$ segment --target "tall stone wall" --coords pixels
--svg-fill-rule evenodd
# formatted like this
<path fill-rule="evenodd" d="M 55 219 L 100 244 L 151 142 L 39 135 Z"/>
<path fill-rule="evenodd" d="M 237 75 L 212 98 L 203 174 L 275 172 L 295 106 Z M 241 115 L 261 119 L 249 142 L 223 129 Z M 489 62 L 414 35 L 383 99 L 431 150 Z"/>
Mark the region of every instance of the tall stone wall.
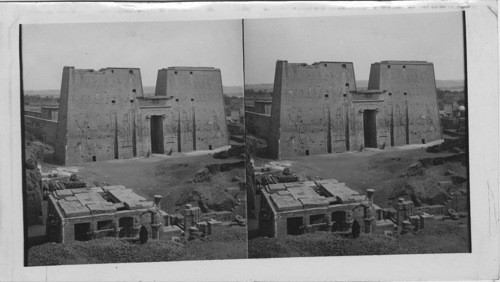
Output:
<path fill-rule="evenodd" d="M 136 101 L 136 96 L 143 96 L 140 70 L 136 68 L 108 68 L 97 71 L 91 70 L 78 70 L 73 67 L 65 67 L 63 73 L 58 120 L 57 142 L 55 156 L 58 161 L 65 164 L 81 163 L 114 159 L 130 158 L 144 153 L 135 144 L 142 136 L 137 135 L 138 119 L 138 107 Z"/>
<path fill-rule="evenodd" d="M 155 153 L 189 152 L 195 150 L 208 150 L 228 145 L 228 136 L 225 115 L 220 69 L 208 68 L 175 67 L 159 70 L 155 96 L 145 97 L 143 93 L 140 70 L 136 68 L 108 68 L 97 71 L 91 70 L 80 70 L 65 66 L 63 72 L 55 149 L 56 160 L 63 164 L 81 163 L 114 159 L 123 159 Z"/>
<path fill-rule="evenodd" d="M 264 139 L 267 141 L 270 133 L 270 115 L 259 113 L 247 111 L 245 114 L 245 125 L 247 133 L 251 134 Z"/>
<path fill-rule="evenodd" d="M 342 152 L 350 148 L 349 139 L 352 134 L 348 127 L 355 126 L 349 123 L 349 91 L 356 88 L 353 64 L 346 62 L 321 62 L 310 65 L 304 64 L 292 64 L 285 61 L 278 61 L 276 65 L 275 78 L 268 149 L 269 155 L 273 158 L 281 158 L 337 152 Z"/>
<path fill-rule="evenodd" d="M 154 96 L 166 96 L 171 98 L 171 107 L 164 120 L 165 151 L 173 150 L 175 152 L 189 152 L 195 150 L 208 150 L 228 145 L 228 138 L 223 97 L 221 74 L 219 69 L 198 67 L 171 67 L 166 69 L 162 69 L 158 71 L 157 89 Z"/>
<path fill-rule="evenodd" d="M 310 65 L 304 64 L 291 64 L 286 61 L 278 61 L 276 67 L 268 147 L 268 156 L 272 158 L 287 158 L 299 156 L 342 152 L 357 149 L 364 146 L 369 147 L 399 146 L 407 144 L 419 144 L 441 139 L 441 131 L 439 122 L 433 63 L 414 61 L 382 61 L 371 66 L 368 90 L 356 91 L 354 71 L 352 63 L 342 62 L 321 62 Z"/>
<path fill-rule="evenodd" d="M 25 130 L 32 134 L 35 138 L 44 142 L 50 145 L 55 146 L 56 142 L 56 138 L 57 130 L 58 123 L 56 121 L 38 118 L 25 115 L 24 119 L 25 121 Z"/>
<path fill-rule="evenodd" d="M 385 123 L 390 124 L 392 114 L 393 134 L 393 139 L 391 145 L 398 146 L 409 144 L 417 144 L 424 143 L 440 139 L 441 135 L 440 123 L 438 113 L 437 96 L 436 92 L 434 68 L 432 63 L 420 61 L 384 61 L 372 64 L 368 88 L 373 89 L 386 90 L 385 112 L 383 114 Z"/>

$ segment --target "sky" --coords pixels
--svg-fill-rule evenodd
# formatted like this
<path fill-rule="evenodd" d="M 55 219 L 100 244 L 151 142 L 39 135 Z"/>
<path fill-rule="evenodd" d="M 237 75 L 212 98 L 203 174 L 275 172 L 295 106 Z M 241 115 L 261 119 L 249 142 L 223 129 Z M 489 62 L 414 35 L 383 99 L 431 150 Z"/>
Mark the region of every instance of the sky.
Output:
<path fill-rule="evenodd" d="M 243 72 L 242 65 L 243 57 L 241 20 L 228 20 L 226 21 L 166 22 L 132 23 L 103 23 L 23 25 L 22 33 L 23 71 L 23 82 L 25 90 L 37 90 L 60 89 L 63 66 L 73 66 L 78 69 L 98 69 L 108 67 L 137 67 L 141 69 L 143 86 L 155 86 L 158 69 L 174 66 L 200 66 L 220 68 L 224 86 L 243 86 Z"/>
<path fill-rule="evenodd" d="M 244 25 L 245 63 L 245 84 L 273 83 L 274 79 L 275 65 L 277 60 L 286 60 L 290 63 L 312 63 L 320 61 L 344 61 L 353 62 L 356 80 L 368 80 L 371 63 L 388 60 L 420 60 L 434 63 L 436 79 L 441 80 L 464 80 L 464 67 L 462 17 L 461 12 L 445 13 L 356 16 L 341 16 L 325 18 L 263 19 L 245 20 Z"/>

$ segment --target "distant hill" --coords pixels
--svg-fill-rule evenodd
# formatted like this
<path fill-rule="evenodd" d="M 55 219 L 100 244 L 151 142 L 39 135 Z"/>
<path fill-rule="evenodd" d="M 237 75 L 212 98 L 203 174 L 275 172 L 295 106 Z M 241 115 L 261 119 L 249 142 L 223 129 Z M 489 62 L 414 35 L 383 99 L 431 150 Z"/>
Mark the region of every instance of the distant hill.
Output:
<path fill-rule="evenodd" d="M 60 90 L 56 90 L 52 89 L 50 90 L 28 90 L 24 91 L 25 96 L 26 95 L 33 96 L 48 97 L 50 96 L 55 97 L 59 97 L 60 95 Z M 230 96 L 243 97 L 243 87 L 237 86 L 223 86 L 223 91 L 225 95 Z M 155 86 L 143 86 L 143 92 L 146 94 L 154 94 L 155 92 Z"/>
<path fill-rule="evenodd" d="M 243 87 L 239 86 L 223 86 L 223 91 L 224 95 L 230 96 L 243 97 L 244 95 Z"/>
<path fill-rule="evenodd" d="M 24 95 L 35 96 L 37 95 L 41 97 L 59 97 L 60 95 L 60 90 L 55 90 L 51 89 L 53 90 L 26 90 L 24 91 Z"/>
<path fill-rule="evenodd" d="M 464 80 L 436 80 L 436 87 L 441 90 L 458 91 L 463 91 L 464 87 Z M 246 84 L 244 89 L 251 89 L 255 91 L 260 91 L 262 90 L 271 92 L 273 89 L 273 83 L 263 83 L 261 84 Z M 368 80 L 357 80 L 356 85 L 358 89 L 367 89 L 368 85 Z"/>
<path fill-rule="evenodd" d="M 443 90 L 456 91 L 463 91 L 465 86 L 464 85 L 464 81 L 462 80 L 436 80 L 436 88 Z"/>
<path fill-rule="evenodd" d="M 438 89 L 452 91 L 463 91 L 464 87 L 464 80 L 436 80 L 436 86 Z M 60 93 L 60 90 L 27 90 L 24 95 L 38 95 L 41 97 L 45 97 L 50 96 L 59 97 Z M 244 93 L 242 86 L 223 86 L 223 91 L 225 95 L 230 96 L 243 97 Z M 246 84 L 244 89 L 251 89 L 255 91 L 262 91 L 273 92 L 273 83 L 262 83 L 260 84 Z M 356 83 L 358 89 L 366 89 L 368 85 L 368 80 L 357 80 Z M 155 92 L 155 86 L 143 86 L 143 93 L 154 94 Z"/>
<path fill-rule="evenodd" d="M 260 84 L 245 84 L 245 89 L 251 89 L 255 91 L 267 91 L 272 92 L 274 87 L 273 83 L 262 83 Z"/>
<path fill-rule="evenodd" d="M 464 81 L 462 80 L 436 80 L 436 88 L 443 90 L 456 91 L 463 91 L 464 87 Z M 358 89 L 367 89 L 368 85 L 368 80 L 356 80 L 356 85 Z"/>

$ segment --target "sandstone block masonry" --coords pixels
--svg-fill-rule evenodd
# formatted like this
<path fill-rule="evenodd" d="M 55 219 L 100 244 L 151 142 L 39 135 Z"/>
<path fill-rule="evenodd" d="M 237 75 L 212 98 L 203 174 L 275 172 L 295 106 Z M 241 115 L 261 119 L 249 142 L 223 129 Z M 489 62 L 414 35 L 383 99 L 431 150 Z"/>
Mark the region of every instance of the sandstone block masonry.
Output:
<path fill-rule="evenodd" d="M 419 61 L 384 61 L 372 64 L 368 90 L 357 90 L 353 64 L 348 62 L 319 62 L 311 65 L 290 63 L 286 61 L 278 61 L 276 66 L 268 145 L 268 155 L 273 158 L 282 158 L 357 150 L 361 147 L 371 147 L 396 146 L 430 142 L 441 138 L 433 63 Z"/>
<path fill-rule="evenodd" d="M 159 70 L 155 95 L 148 96 L 143 93 L 140 70 L 136 68 L 105 68 L 98 71 L 76 69 L 72 67 L 64 67 L 63 71 L 55 150 L 55 159 L 62 164 L 71 164 L 116 159 L 123 159 L 147 155 L 151 153 L 168 154 L 175 152 L 187 152 L 195 150 L 211 150 L 228 144 L 228 138 L 224 110 L 221 75 L 219 69 L 202 67 L 173 67 Z"/>

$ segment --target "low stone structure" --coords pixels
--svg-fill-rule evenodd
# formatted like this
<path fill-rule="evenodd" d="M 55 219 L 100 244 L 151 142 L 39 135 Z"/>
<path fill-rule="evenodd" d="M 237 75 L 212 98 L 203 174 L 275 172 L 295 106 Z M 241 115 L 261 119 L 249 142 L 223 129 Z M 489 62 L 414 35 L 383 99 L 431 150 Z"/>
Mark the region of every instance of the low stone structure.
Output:
<path fill-rule="evenodd" d="M 63 243 L 92 240 L 108 236 L 117 237 L 137 237 L 141 226 L 148 228 L 152 239 L 159 239 L 165 218 L 168 214 L 161 210 L 161 196 L 155 196 L 155 201 L 148 201 L 120 184 L 112 186 L 58 190 L 51 193 L 48 198 L 48 215 L 46 229 L 46 234 L 48 241 Z"/>
<path fill-rule="evenodd" d="M 268 184 L 261 192 L 261 207 L 259 215 L 259 228 L 262 236 L 275 237 L 282 237 L 288 235 L 297 235 L 322 230 L 347 234 L 351 234 L 355 219 L 360 226 L 364 226 L 364 233 L 371 233 L 377 220 L 383 220 L 382 210 L 373 203 L 373 190 L 369 189 L 367 195 L 362 195 L 334 179 L 286 183 Z"/>

